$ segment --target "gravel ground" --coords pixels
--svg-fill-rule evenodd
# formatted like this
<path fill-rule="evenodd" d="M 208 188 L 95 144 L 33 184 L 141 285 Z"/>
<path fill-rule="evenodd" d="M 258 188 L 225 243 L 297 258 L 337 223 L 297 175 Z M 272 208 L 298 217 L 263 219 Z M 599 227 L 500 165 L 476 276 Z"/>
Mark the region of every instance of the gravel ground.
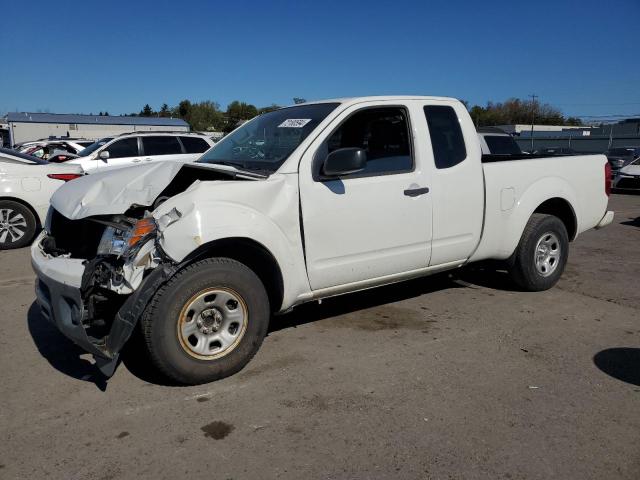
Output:
<path fill-rule="evenodd" d="M 568 267 L 557 288 L 541 293 L 517 293 L 501 275 L 471 269 L 346 296 L 303 307 L 273 321 L 273 327 L 256 357 L 241 373 L 222 381 L 197 387 L 165 387 L 131 354 L 108 382 L 96 375 L 89 358 L 42 320 L 34 303 L 33 281 L 27 249 L 0 252 L 0 400 L 0 478 L 122 479 L 129 478 L 325 478 L 640 479 L 640 195 L 613 195 L 609 206 L 617 212 L 614 224 L 604 230 L 587 232 L 573 244 Z"/>

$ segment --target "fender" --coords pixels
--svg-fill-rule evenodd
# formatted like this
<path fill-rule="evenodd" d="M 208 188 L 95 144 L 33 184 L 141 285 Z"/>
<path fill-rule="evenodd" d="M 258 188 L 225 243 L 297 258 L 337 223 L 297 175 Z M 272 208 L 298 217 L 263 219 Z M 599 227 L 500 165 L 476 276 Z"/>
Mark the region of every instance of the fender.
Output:
<path fill-rule="evenodd" d="M 153 213 L 157 219 L 175 207 L 181 214 L 181 218 L 163 229 L 160 244 L 165 253 L 178 264 L 201 246 L 216 240 L 241 237 L 250 239 L 262 245 L 273 255 L 281 270 L 284 283 L 283 310 L 296 303 L 298 297 L 310 295 L 310 286 L 307 278 L 300 232 L 298 194 L 297 185 L 291 175 L 283 175 L 272 181 L 221 184 L 213 191 L 198 184 L 164 203 Z M 250 186 L 243 203 L 226 200 L 230 198 L 243 198 L 238 195 L 231 197 L 224 192 L 228 188 L 243 188 Z"/>

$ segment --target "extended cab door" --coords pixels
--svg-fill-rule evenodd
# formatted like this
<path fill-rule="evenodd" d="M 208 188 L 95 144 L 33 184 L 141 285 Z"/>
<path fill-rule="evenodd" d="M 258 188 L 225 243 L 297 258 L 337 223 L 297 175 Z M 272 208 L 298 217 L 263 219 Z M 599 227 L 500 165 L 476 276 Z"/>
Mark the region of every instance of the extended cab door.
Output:
<path fill-rule="evenodd" d="M 432 176 L 433 234 L 431 258 L 430 266 L 464 261 L 471 255 L 479 243 L 482 230 L 484 210 L 484 179 L 481 158 L 480 144 L 474 126 L 468 113 L 462 103 L 450 100 L 422 101 L 422 122 L 426 122 L 428 138 L 427 142 L 431 149 L 434 168 Z"/>
<path fill-rule="evenodd" d="M 314 142 L 302 158 L 299 171 L 302 220 L 307 268 L 311 288 L 315 290 L 369 280 L 428 267 L 431 236 L 431 215 L 430 172 L 424 161 L 425 150 L 417 145 L 413 123 L 415 114 L 422 114 L 421 110 L 411 103 L 368 102 L 348 107 Z M 322 167 L 327 154 L 339 148 L 363 148 L 368 156 L 364 171 L 338 178 L 323 178 Z"/>

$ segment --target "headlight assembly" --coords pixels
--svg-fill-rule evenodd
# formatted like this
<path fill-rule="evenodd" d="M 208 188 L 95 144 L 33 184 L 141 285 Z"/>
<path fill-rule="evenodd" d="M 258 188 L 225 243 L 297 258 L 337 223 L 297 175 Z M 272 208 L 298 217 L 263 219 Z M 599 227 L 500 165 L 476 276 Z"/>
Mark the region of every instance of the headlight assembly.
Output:
<path fill-rule="evenodd" d="M 137 221 L 132 227 L 120 229 L 109 225 L 105 230 L 98 247 L 97 254 L 102 255 L 131 256 L 150 238 L 156 235 L 157 228 L 154 217 L 147 217 Z"/>

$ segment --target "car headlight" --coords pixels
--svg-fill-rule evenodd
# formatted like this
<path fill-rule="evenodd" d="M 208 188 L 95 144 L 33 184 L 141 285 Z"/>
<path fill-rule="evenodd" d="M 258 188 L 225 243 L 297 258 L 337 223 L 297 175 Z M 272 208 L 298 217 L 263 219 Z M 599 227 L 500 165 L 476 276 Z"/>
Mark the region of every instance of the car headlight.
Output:
<path fill-rule="evenodd" d="M 157 225 L 153 217 L 147 217 L 137 221 L 132 227 L 120 229 L 110 226 L 105 229 L 98 247 L 97 254 L 104 255 L 129 256 L 136 252 L 147 240 L 155 235 L 157 230 Z"/>

